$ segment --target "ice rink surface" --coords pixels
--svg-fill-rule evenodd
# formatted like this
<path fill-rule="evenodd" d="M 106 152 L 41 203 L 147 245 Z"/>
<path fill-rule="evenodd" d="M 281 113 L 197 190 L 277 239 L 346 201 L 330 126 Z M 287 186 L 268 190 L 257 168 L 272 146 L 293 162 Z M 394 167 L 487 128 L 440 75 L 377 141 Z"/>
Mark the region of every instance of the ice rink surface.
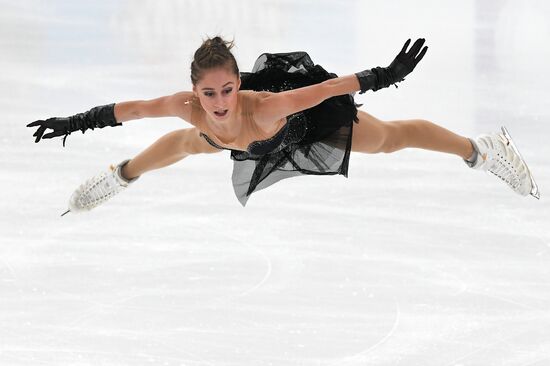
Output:
<path fill-rule="evenodd" d="M 550 366 L 550 215 L 549 122 L 550 4 L 545 1 L 289 1 L 153 1 L 2 1 L 0 16 L 1 197 L 0 224 L 0 365 L 220 365 L 259 366 L 265 365 Z M 35 143 L 27 122 L 54 116 L 68 116 L 103 104 L 156 97 L 190 89 L 189 65 L 204 37 L 219 34 L 236 42 L 234 51 L 242 71 L 248 71 L 262 52 L 308 51 L 313 61 L 342 76 L 369 68 L 389 65 L 407 38 L 425 37 L 430 50 L 408 79 L 394 87 L 355 97 L 362 109 L 386 121 L 423 117 L 467 137 L 508 128 L 541 188 L 541 200 L 517 195 L 494 176 L 468 169 L 459 157 L 417 149 L 374 155 L 352 153 L 348 176 L 290 178 L 254 194 L 244 209 L 233 194 L 229 152 L 189 157 L 170 167 L 146 174 L 128 190 L 89 214 L 61 216 L 73 191 L 81 182 L 119 161 L 133 157 L 165 133 L 192 125 L 174 118 L 144 119 L 125 123 L 123 127 L 72 133 L 63 149 L 60 138 Z"/>

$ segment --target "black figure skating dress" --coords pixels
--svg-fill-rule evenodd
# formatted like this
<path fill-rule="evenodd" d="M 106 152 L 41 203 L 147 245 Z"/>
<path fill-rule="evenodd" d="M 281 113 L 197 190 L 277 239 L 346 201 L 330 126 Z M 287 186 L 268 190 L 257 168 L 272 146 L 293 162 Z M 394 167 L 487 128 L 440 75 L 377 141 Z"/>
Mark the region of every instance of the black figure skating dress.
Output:
<path fill-rule="evenodd" d="M 331 175 L 340 174 L 347 177 L 352 138 L 353 122 L 358 123 L 357 108 L 352 95 L 343 95 L 330 98 L 315 107 L 287 116 L 287 124 L 270 139 L 252 142 L 246 151 L 228 149 L 232 152 L 230 156 L 234 163 L 232 181 L 235 193 L 243 207 L 252 193 L 265 188 L 285 178 L 302 175 Z M 273 54 L 263 53 L 256 61 L 252 71 L 241 73 L 241 90 L 280 92 L 319 83 L 338 76 L 325 70 L 319 65 L 314 65 L 308 54 L 303 52 Z M 221 149 L 226 149 L 215 142 L 205 134 L 201 134 L 210 144 Z"/>

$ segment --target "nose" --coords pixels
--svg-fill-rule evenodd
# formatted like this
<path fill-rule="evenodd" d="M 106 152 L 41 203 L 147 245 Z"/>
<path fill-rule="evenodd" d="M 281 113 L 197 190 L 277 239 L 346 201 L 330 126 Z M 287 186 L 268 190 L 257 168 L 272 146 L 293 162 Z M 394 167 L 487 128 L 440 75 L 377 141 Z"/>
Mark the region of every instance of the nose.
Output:
<path fill-rule="evenodd" d="M 214 106 L 217 108 L 221 108 L 220 109 L 225 107 L 225 102 L 222 96 L 217 96 L 214 102 Z"/>

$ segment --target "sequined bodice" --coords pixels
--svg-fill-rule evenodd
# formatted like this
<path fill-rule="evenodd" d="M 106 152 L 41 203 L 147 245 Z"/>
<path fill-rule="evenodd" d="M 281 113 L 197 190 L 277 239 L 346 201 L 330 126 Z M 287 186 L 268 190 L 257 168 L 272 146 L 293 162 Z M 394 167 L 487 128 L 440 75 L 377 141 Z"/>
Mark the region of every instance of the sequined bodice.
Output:
<path fill-rule="evenodd" d="M 275 135 L 268 139 L 256 141 L 249 144 L 247 148 L 247 153 L 256 156 L 279 152 L 289 145 L 296 142 L 300 141 L 306 132 L 306 125 L 303 121 L 304 116 L 302 112 L 300 112 L 287 117 L 287 122 L 284 127 L 279 130 Z M 217 144 L 209 137 L 205 134 L 201 132 L 200 135 L 206 139 L 208 143 L 217 148 L 228 150 L 234 150 L 223 147 Z"/>
<path fill-rule="evenodd" d="M 285 136 L 288 129 L 288 124 L 284 124 L 286 125 L 278 131 L 275 135 L 268 139 L 262 140 L 254 141 L 248 145 L 247 150 L 250 153 L 255 152 L 255 154 L 260 155 L 259 152 L 264 151 L 269 152 L 276 148 L 283 141 Z M 233 150 L 229 148 L 224 147 L 216 143 L 205 133 L 201 132 L 200 135 L 206 139 L 208 143 L 215 147 L 220 149 Z"/>

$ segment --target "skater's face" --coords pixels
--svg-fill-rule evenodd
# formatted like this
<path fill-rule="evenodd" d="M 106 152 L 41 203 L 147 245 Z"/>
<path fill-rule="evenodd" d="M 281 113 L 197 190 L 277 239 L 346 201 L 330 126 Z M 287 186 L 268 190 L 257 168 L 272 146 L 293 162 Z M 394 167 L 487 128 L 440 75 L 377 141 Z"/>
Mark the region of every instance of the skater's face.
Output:
<path fill-rule="evenodd" d="M 213 120 L 220 121 L 225 121 L 230 119 L 232 115 L 236 110 L 237 106 L 237 92 L 240 87 L 240 77 L 236 75 L 227 68 L 217 68 L 206 70 L 199 81 L 193 87 L 193 91 L 199 99 L 202 106 L 206 112 Z"/>

